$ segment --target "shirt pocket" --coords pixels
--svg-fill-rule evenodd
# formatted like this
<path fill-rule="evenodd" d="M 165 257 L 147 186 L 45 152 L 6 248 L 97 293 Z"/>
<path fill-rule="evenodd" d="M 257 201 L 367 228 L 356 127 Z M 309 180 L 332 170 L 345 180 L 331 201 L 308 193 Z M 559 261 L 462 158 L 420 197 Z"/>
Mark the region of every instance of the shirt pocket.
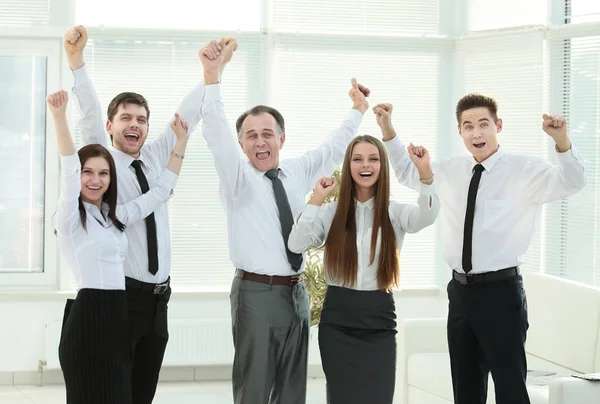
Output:
<path fill-rule="evenodd" d="M 515 201 L 504 199 L 492 199 L 490 200 L 486 200 L 484 206 L 484 216 L 482 225 L 483 229 L 492 233 L 501 235 L 509 233 L 511 229 L 514 229 L 517 213 L 517 206 Z"/>

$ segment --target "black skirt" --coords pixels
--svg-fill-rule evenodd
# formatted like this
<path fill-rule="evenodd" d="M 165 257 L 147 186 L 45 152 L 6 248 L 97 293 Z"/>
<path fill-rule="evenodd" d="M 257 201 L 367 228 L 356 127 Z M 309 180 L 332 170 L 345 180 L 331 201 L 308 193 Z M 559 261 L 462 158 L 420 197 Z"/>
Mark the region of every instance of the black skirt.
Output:
<path fill-rule="evenodd" d="M 131 404 L 127 298 L 124 290 L 80 289 L 75 300 L 69 299 L 66 304 L 59 347 L 59 358 L 66 385 L 67 404 Z"/>
<path fill-rule="evenodd" d="M 333 404 L 392 404 L 394 395 L 396 364 L 396 319 L 393 295 L 382 291 L 359 291 L 340 287 L 328 286 L 319 325 L 319 345 L 323 369 L 326 376 L 328 403 Z"/>

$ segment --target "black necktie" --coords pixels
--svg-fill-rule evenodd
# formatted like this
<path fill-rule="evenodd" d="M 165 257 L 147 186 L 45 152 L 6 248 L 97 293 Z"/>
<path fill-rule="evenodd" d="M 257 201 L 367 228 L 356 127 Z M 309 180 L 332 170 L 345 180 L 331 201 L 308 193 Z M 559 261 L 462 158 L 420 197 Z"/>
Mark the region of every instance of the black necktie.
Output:
<path fill-rule="evenodd" d="M 147 228 L 147 237 L 149 272 L 156 276 L 158 269 L 157 235 L 154 213 L 151 213 L 145 220 Z M 142 191 L 145 195 L 149 190 L 149 185 L 146 177 L 142 169 L 140 160 L 134 160 L 130 165 L 135 168 L 136 175 Z"/>
<path fill-rule="evenodd" d="M 472 242 L 473 224 L 476 198 L 479 184 L 484 167 L 480 164 L 474 166 L 474 172 L 470 184 L 468 192 L 466 213 L 464 227 L 462 263 L 463 269 L 467 274 L 472 268 Z"/>
<path fill-rule="evenodd" d="M 281 180 L 278 177 L 279 169 L 273 169 L 266 172 L 265 174 L 272 182 L 276 203 L 279 211 L 279 215 L 286 252 L 288 260 L 294 271 L 298 271 L 303 263 L 302 255 L 293 253 L 289 250 L 287 245 L 289 237 L 293 224 L 293 218 L 286 192 Z"/>

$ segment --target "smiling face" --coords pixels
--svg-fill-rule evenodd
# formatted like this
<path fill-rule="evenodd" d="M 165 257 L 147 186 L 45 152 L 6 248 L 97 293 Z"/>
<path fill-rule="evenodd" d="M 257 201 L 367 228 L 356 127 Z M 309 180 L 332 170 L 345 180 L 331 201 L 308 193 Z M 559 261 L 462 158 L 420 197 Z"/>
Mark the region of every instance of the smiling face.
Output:
<path fill-rule="evenodd" d="M 110 167 L 108 161 L 102 157 L 89 157 L 84 163 L 82 167 L 81 178 L 81 199 L 86 202 L 101 207 L 102 199 L 110 184 Z"/>
<path fill-rule="evenodd" d="M 271 169 L 276 169 L 279 165 L 279 151 L 283 146 L 285 140 L 285 136 L 278 127 L 276 119 L 270 113 L 261 113 L 257 115 L 249 115 L 244 119 L 240 129 L 239 138 L 239 143 L 250 162 L 258 171 L 265 172 Z"/>
<path fill-rule="evenodd" d="M 379 150 L 376 145 L 366 141 L 362 141 L 354 145 L 351 157 L 350 169 L 352 178 L 356 187 L 375 192 L 373 188 L 379 179 L 381 163 Z"/>
<path fill-rule="evenodd" d="M 148 136 L 148 124 L 147 111 L 144 106 L 131 103 L 119 105 L 115 115 L 112 119 L 107 121 L 106 128 L 107 132 L 112 136 L 114 147 L 123 152 L 135 158 L 139 158 L 140 150 Z"/>
<path fill-rule="evenodd" d="M 477 162 L 481 163 L 497 151 L 498 147 L 498 142 L 497 135 L 502 129 L 502 119 L 495 120 L 487 107 L 476 107 L 462 112 L 458 129 L 460 135 L 463 139 L 465 145 Z"/>

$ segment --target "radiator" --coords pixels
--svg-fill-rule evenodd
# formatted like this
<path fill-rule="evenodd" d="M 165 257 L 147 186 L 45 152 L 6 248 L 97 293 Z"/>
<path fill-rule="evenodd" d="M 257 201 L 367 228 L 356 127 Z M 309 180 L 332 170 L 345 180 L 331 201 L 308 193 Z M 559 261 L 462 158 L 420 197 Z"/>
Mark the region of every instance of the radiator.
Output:
<path fill-rule="evenodd" d="M 234 353 L 231 328 L 231 322 L 229 318 L 219 319 L 169 319 L 169 341 L 162 366 L 181 366 L 228 365 L 232 363 Z M 44 348 L 44 369 L 59 369 L 58 348 L 61 331 L 61 321 L 53 321 L 45 324 Z"/>

